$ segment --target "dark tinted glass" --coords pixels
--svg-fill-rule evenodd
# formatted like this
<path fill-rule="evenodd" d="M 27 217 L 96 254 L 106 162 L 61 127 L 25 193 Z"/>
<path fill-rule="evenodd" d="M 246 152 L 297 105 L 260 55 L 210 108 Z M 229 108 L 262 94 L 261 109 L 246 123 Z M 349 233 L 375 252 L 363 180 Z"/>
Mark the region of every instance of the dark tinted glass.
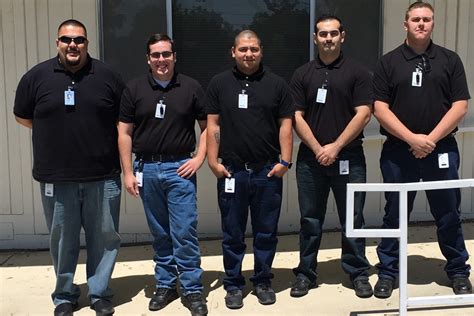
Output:
<path fill-rule="evenodd" d="M 139 0 L 135 1 L 125 0 L 101 0 L 102 24 L 102 59 L 120 73 L 125 81 L 126 81 L 144 74 L 149 69 L 146 60 L 146 43 L 149 37 L 155 33 L 166 33 L 166 0 Z"/>
<path fill-rule="evenodd" d="M 382 25 L 382 0 L 316 0 L 316 19 L 323 14 L 332 14 L 337 16 L 342 20 L 346 35 L 345 41 L 342 48 L 346 55 L 350 56 L 358 60 L 372 70 L 374 70 L 377 61 L 380 56 L 382 49 L 382 33 L 381 29 Z M 317 54 L 317 48 L 315 48 L 315 54 Z"/>
<path fill-rule="evenodd" d="M 309 60 L 309 1 L 244 1 L 240 0 L 210 1 L 174 0 L 173 5 L 173 31 L 177 54 L 179 69 L 200 81 L 205 87 L 213 75 L 230 67 L 234 64 L 230 54 L 234 38 L 241 30 L 250 29 L 256 32 L 262 40 L 263 50 L 263 62 L 275 72 L 289 80 L 295 68 Z"/>
<path fill-rule="evenodd" d="M 310 0 L 261 0 L 249 1 L 235 0 L 217 1 L 195 0 L 173 0 L 173 34 L 177 56 L 176 69 L 197 79 L 205 88 L 213 75 L 234 65 L 230 52 L 235 35 L 243 29 L 252 29 L 261 37 L 263 48 L 263 62 L 275 72 L 288 80 L 296 68 L 310 60 L 309 49 L 313 27 L 310 23 Z M 145 58 L 146 52 L 146 42 L 152 33 L 166 33 L 166 0 L 101 0 L 102 22 L 102 59 L 113 67 L 127 80 L 143 74 L 148 68 Z M 315 17 L 325 13 L 335 14 L 341 18 L 347 33 L 343 49 L 346 54 L 359 60 L 372 70 L 381 52 L 382 34 L 380 30 L 382 21 L 381 0 L 317 0 Z"/>

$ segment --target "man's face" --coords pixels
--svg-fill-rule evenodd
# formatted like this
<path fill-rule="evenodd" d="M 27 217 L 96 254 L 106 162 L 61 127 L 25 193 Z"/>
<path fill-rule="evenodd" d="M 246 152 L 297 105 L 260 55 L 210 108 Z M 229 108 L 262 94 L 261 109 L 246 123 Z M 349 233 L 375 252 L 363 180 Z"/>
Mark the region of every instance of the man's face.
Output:
<path fill-rule="evenodd" d="M 341 45 L 344 42 L 345 32 L 339 32 L 340 24 L 337 20 L 333 19 L 328 20 L 323 20 L 317 24 L 317 33 L 314 34 L 314 41 L 318 48 L 319 54 L 323 55 L 340 55 Z"/>
<path fill-rule="evenodd" d="M 434 19 L 433 12 L 428 8 L 416 8 L 408 11 L 408 19 L 404 23 L 405 30 L 407 31 L 407 36 L 408 42 L 425 41 L 430 39 L 433 30 L 434 24 Z"/>
<path fill-rule="evenodd" d="M 232 56 L 235 60 L 237 68 L 242 72 L 249 75 L 255 73 L 258 69 L 263 55 L 262 50 L 257 38 L 253 37 L 242 37 L 237 40 L 236 45 L 232 49 Z"/>
<path fill-rule="evenodd" d="M 174 74 L 174 68 L 176 60 L 176 54 L 172 50 L 171 43 L 167 41 L 160 41 L 156 43 L 149 46 L 150 52 L 147 57 L 150 68 L 155 79 L 166 81 L 171 80 Z"/>
<path fill-rule="evenodd" d="M 88 43 L 85 30 L 81 27 L 72 25 L 65 25 L 59 29 L 58 34 L 58 39 L 56 39 L 56 43 L 59 56 L 61 63 L 67 68 L 77 68 L 79 69 L 87 62 Z"/>

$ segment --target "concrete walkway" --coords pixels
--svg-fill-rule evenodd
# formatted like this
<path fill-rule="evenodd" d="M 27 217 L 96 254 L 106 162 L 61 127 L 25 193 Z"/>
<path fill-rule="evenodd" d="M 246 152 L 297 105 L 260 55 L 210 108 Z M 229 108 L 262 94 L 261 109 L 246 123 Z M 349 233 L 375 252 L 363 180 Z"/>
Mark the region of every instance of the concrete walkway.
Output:
<path fill-rule="evenodd" d="M 376 298 L 360 299 L 356 297 L 347 277 L 340 268 L 340 233 L 325 233 L 318 259 L 319 287 L 310 291 L 307 296 L 300 298 L 291 298 L 289 294 L 291 285 L 294 279 L 292 268 L 298 264 L 298 239 L 296 235 L 283 236 L 279 238 L 278 252 L 274 261 L 274 288 L 277 293 L 277 301 L 275 305 L 261 306 L 251 291 L 251 287 L 248 283 L 244 293 L 244 307 L 239 310 L 228 310 L 224 303 L 225 292 L 222 286 L 222 261 L 220 241 L 201 241 L 202 254 L 203 279 L 210 315 L 348 315 L 396 315 L 398 310 L 398 290 L 395 290 L 391 298 L 382 300 Z M 54 307 L 49 297 L 54 285 L 54 274 L 48 251 L 29 251 L 27 252 L 0 252 L 0 315 L 51 315 Z M 148 246 L 122 247 L 110 286 L 116 293 L 113 302 L 116 307 L 116 315 L 191 315 L 178 299 L 161 311 L 151 313 L 147 307 L 154 288 L 152 249 Z M 408 277 L 409 283 L 408 291 L 410 296 L 449 295 L 453 294 L 443 269 L 445 262 L 439 250 L 436 240 L 435 228 L 431 226 L 416 226 L 409 229 L 409 273 Z M 81 250 L 80 263 L 77 269 L 75 282 L 79 284 L 83 294 L 80 300 L 80 309 L 74 315 L 96 315 L 90 310 L 86 296 L 87 288 L 85 281 L 85 252 Z M 422 309 L 410 311 L 408 315 L 474 315 L 474 305 L 460 308 Z M 471 255 L 470 263 L 474 268 L 474 223 L 465 223 L 464 228 L 467 247 Z M 244 263 L 244 274 L 247 279 L 252 275 L 253 263 L 253 256 L 251 252 L 251 241 L 247 241 L 248 251 Z M 368 240 L 367 255 L 372 265 L 378 262 L 375 250 L 376 240 Z M 371 271 L 370 281 L 374 285 L 377 279 L 374 267 Z M 470 279 L 474 284 L 474 272 Z"/>

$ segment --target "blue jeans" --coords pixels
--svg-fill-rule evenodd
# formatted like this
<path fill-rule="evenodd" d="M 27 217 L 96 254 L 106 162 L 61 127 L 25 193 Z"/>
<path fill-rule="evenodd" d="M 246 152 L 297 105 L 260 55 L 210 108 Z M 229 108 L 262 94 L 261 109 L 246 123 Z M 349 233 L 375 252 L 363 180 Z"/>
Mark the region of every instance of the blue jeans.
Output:
<path fill-rule="evenodd" d="M 235 179 L 235 193 L 226 193 L 224 188 L 225 178 L 220 178 L 217 183 L 218 201 L 221 213 L 223 236 L 222 244 L 224 265 L 226 275 L 223 282 L 225 290 L 242 289 L 246 282 L 242 274 L 242 262 L 247 248 L 244 240 L 249 210 L 250 206 L 253 239 L 254 261 L 254 275 L 249 279 L 254 285 L 262 283 L 270 284 L 273 277 L 271 270 L 272 263 L 275 255 L 277 243 L 277 230 L 281 207 L 282 191 L 282 179 L 275 176 L 268 179 L 267 175 L 274 165 L 270 164 L 258 171 L 239 170 L 232 166 L 225 166 Z"/>
<path fill-rule="evenodd" d="M 368 272 L 370 265 L 365 255 L 365 238 L 346 238 L 346 191 L 347 183 L 366 183 L 366 167 L 365 158 L 362 147 L 353 149 L 349 152 L 341 152 L 337 161 L 330 166 L 326 167 L 320 165 L 315 158 L 314 154 L 306 148 L 300 147 L 297 160 L 296 171 L 298 191 L 298 198 L 301 216 L 300 223 L 300 261 L 298 267 L 294 269 L 295 275 L 305 277 L 314 282 L 317 277 L 317 257 L 323 233 L 323 226 L 326 214 L 329 191 L 331 189 L 335 197 L 341 229 L 342 241 L 342 256 L 341 261 L 343 270 L 350 275 L 351 280 L 363 278 L 368 280 Z M 363 211 L 365 199 L 365 192 L 356 192 L 354 199 L 354 227 L 358 229 L 364 227 Z M 339 160 L 349 160 L 349 175 L 339 175 Z"/>
<path fill-rule="evenodd" d="M 143 203 L 146 217 L 150 231 L 154 238 L 153 242 L 156 286 L 158 288 L 175 288 L 178 276 L 183 294 L 201 293 L 203 288 L 201 280 L 202 271 L 200 267 L 201 261 L 197 231 L 197 214 L 196 175 L 188 179 L 180 177 L 176 170 L 190 158 L 179 161 L 161 162 L 145 162 L 143 168 L 143 187 L 139 190 Z M 134 166 L 137 168 L 137 161 Z"/>
<path fill-rule="evenodd" d="M 384 183 L 398 183 L 417 182 L 421 179 L 425 181 L 446 180 L 458 180 L 459 156 L 457 144 L 454 137 L 450 137 L 439 142 L 433 152 L 424 159 L 417 159 L 409 151 L 408 144 L 397 141 L 386 141 L 383 146 L 380 162 Z M 462 231 L 459 208 L 461 199 L 460 189 L 445 189 L 443 190 L 427 190 L 426 194 L 430 207 L 431 212 L 436 222 L 438 241 L 441 251 L 447 260 L 445 270 L 449 278 L 453 278 L 457 276 L 469 276 L 470 266 L 466 263 L 468 256 Z M 380 262 L 377 266 L 379 270 L 379 277 L 394 279 L 398 276 L 399 243 L 398 239 L 390 238 L 383 238 L 378 246 L 377 251 Z M 385 192 L 386 202 L 382 228 L 399 228 L 399 192 Z M 449 168 L 443 169 L 439 168 L 438 157 L 439 153 L 448 153 L 449 159 Z M 412 212 L 416 191 L 410 191 L 408 195 L 408 215 Z"/>
<path fill-rule="evenodd" d="M 40 182 L 42 200 L 46 221 L 50 234 L 50 250 L 56 275 L 56 285 L 52 297 L 55 305 L 69 302 L 76 303 L 80 295 L 79 287 L 73 283 L 80 247 L 80 236 L 81 228 L 84 228 L 86 242 L 87 256 L 86 268 L 87 272 L 87 282 L 89 290 L 88 296 L 92 304 L 100 298 L 111 299 L 113 293 L 108 285 L 115 263 L 120 244 L 120 237 L 118 233 L 120 206 L 121 184 L 120 175 L 114 178 L 101 181 L 78 183 L 54 183 L 54 196 L 45 196 L 45 184 Z"/>

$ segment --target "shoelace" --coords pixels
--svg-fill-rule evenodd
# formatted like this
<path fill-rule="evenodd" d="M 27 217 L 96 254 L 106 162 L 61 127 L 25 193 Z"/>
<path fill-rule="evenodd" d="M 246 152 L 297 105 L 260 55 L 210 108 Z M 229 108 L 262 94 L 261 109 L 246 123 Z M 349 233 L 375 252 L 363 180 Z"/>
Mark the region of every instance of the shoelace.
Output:
<path fill-rule="evenodd" d="M 186 296 L 189 301 L 193 302 L 197 301 L 201 301 L 202 300 L 201 295 L 202 294 L 197 293 L 193 293 L 191 294 L 190 294 Z"/>
<path fill-rule="evenodd" d="M 158 296 L 164 296 L 169 290 L 170 289 L 162 288 L 158 288 L 157 290 L 156 288 L 156 292 L 155 295 Z"/>

